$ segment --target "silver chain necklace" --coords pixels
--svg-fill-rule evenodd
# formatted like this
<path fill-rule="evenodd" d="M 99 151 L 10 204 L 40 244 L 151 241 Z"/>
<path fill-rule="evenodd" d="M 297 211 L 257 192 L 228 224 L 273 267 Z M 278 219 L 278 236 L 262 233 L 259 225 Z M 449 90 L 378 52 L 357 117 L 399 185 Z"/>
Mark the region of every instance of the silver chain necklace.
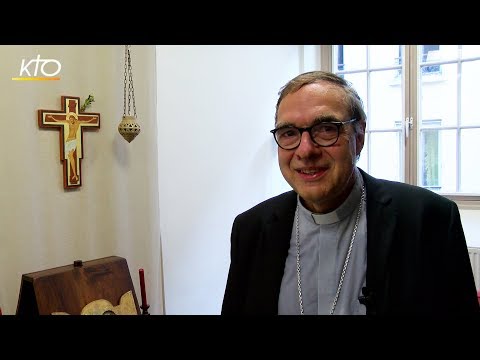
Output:
<path fill-rule="evenodd" d="M 357 214 L 356 220 L 353 231 L 348 250 L 343 267 L 337 290 L 329 314 L 333 315 L 343 283 L 350 257 L 354 240 L 356 235 L 357 230 L 361 213 L 362 205 L 365 198 L 365 188 L 366 187 L 362 186 L 362 192 L 359 207 Z M 297 278 L 298 293 L 300 310 L 300 314 L 304 316 L 303 301 L 301 283 L 300 253 L 299 230 L 299 206 L 297 202 L 295 218 L 296 224 L 296 256 Z"/>

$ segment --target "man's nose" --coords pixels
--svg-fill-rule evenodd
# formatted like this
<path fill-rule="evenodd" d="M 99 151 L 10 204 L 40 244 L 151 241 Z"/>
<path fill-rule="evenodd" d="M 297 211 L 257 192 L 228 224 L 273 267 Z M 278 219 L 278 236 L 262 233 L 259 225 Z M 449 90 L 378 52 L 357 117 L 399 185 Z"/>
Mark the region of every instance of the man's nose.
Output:
<path fill-rule="evenodd" d="M 301 157 L 306 155 L 310 153 L 320 146 L 315 143 L 314 143 L 308 131 L 304 131 L 301 135 L 301 138 L 300 143 L 297 149 L 296 150 L 297 155 L 301 156 Z"/>

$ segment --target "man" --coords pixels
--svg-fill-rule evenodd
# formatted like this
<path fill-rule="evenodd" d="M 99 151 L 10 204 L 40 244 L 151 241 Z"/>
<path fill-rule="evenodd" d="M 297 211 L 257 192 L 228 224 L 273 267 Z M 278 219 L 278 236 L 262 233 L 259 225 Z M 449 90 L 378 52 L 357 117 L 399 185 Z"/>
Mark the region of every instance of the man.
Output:
<path fill-rule="evenodd" d="M 316 71 L 298 75 L 281 89 L 276 107 L 274 137 L 278 145 L 278 160 L 282 174 L 293 190 L 267 200 L 236 217 L 231 232 L 231 262 L 222 307 L 222 314 L 342 314 L 353 315 L 424 314 L 428 315 L 479 314 L 474 280 L 458 209 L 455 203 L 429 190 L 401 183 L 377 179 L 357 168 L 356 163 L 364 145 L 366 117 L 361 100 L 355 90 L 342 77 L 326 72 Z"/>

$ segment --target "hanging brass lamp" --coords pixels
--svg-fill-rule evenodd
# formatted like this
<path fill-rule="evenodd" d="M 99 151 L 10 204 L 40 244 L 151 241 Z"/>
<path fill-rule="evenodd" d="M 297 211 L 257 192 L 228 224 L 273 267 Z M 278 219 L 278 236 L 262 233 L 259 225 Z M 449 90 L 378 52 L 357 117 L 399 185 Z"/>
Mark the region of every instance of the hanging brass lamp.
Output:
<path fill-rule="evenodd" d="M 122 137 L 130 143 L 140 132 L 140 127 L 136 120 L 136 113 L 134 89 L 133 84 L 132 67 L 130 49 L 130 45 L 125 45 L 124 77 L 124 99 L 123 114 L 121 122 L 118 126 L 118 130 Z M 131 113 L 131 104 L 133 108 L 133 116 Z"/>

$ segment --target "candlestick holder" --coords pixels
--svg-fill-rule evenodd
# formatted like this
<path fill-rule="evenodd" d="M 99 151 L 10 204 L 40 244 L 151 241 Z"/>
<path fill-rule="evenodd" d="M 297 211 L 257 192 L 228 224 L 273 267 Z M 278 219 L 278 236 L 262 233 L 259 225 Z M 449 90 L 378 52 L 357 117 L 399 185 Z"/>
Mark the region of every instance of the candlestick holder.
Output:
<path fill-rule="evenodd" d="M 142 304 L 140 307 L 142 310 L 142 315 L 149 315 L 148 310 L 149 306 L 147 302 L 147 300 L 145 286 L 144 269 L 140 268 L 142 269 L 139 269 L 139 278 L 140 282 L 141 296 Z"/>
<path fill-rule="evenodd" d="M 139 307 L 142 309 L 142 315 L 150 315 L 148 311 L 148 308 L 151 306 L 147 304 L 143 304 Z"/>

